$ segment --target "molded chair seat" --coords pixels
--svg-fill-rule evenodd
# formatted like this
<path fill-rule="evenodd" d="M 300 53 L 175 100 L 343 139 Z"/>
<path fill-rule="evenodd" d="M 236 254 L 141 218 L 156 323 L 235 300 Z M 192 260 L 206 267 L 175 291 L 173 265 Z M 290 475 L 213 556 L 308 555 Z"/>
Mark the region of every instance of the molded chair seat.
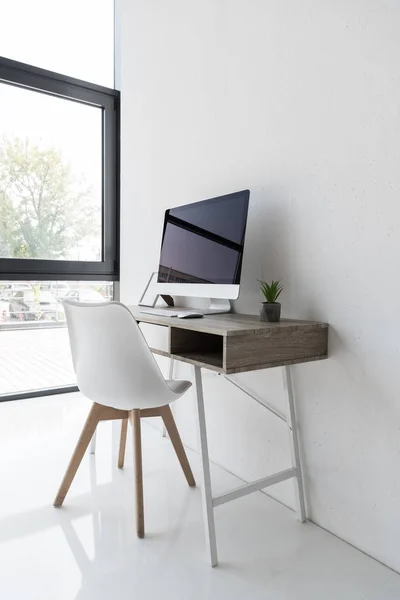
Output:
<path fill-rule="evenodd" d="M 118 465 L 121 469 L 124 464 L 128 419 L 132 425 L 134 445 L 137 535 L 144 538 L 144 513 L 141 436 L 141 418 L 161 416 L 173 445 L 189 486 L 195 486 L 195 481 L 169 405 L 184 394 L 191 387 L 191 382 L 182 380 L 165 380 L 134 318 L 126 306 L 118 302 L 94 304 L 66 301 L 64 304 L 68 327 L 73 362 L 79 388 L 83 395 L 94 402 L 54 502 L 55 507 L 61 507 L 99 421 L 122 419 Z"/>
<path fill-rule="evenodd" d="M 166 380 L 166 383 L 171 390 L 175 393 L 181 395 L 187 391 L 192 384 L 190 381 L 180 380 Z"/>

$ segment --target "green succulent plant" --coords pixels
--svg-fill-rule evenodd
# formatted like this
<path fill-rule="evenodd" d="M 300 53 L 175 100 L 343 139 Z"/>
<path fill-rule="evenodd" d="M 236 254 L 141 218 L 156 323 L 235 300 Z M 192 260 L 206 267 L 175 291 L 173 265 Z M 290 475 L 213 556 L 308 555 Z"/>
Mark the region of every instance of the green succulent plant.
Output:
<path fill-rule="evenodd" d="M 264 281 L 260 281 L 260 288 L 265 298 L 265 301 L 270 304 L 276 303 L 278 298 L 283 290 L 283 286 L 280 281 L 272 281 L 270 284 Z"/>

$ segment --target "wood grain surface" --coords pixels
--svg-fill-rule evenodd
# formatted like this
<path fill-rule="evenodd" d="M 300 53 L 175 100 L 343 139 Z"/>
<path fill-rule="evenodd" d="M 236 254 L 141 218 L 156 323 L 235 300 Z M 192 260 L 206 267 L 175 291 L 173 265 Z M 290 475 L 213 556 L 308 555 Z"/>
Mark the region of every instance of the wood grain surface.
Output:
<path fill-rule="evenodd" d="M 197 366 L 204 367 L 221 373 L 230 374 L 320 360 L 328 357 L 328 323 L 285 319 L 278 323 L 261 322 L 258 315 L 243 315 L 231 313 L 219 315 L 209 315 L 199 319 L 179 319 L 175 317 L 163 317 L 141 313 L 139 307 L 129 307 L 136 320 L 140 322 L 144 321 L 169 330 L 169 347 L 155 345 L 152 338 L 151 344 L 152 352 Z"/>
<path fill-rule="evenodd" d="M 225 336 L 234 336 L 250 334 L 255 335 L 261 334 L 270 331 L 300 327 L 303 329 L 308 327 L 312 329 L 316 327 L 328 327 L 327 323 L 321 323 L 310 321 L 284 319 L 277 323 L 261 322 L 258 315 L 247 315 L 230 313 L 218 315 L 209 315 L 202 318 L 186 319 L 180 319 L 176 317 L 163 317 L 155 315 L 151 315 L 140 312 L 140 307 L 132 306 L 127 306 L 137 321 L 201 332 Z M 187 308 L 183 308 L 175 307 L 175 310 L 188 310 Z"/>

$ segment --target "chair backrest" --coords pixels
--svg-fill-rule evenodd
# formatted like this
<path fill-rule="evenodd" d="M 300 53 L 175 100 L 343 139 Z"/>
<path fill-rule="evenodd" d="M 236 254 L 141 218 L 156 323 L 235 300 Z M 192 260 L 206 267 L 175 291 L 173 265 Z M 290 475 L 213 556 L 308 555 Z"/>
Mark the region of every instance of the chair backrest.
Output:
<path fill-rule="evenodd" d="M 173 393 L 166 383 L 137 323 L 126 306 L 118 302 L 100 303 L 80 303 L 72 301 L 64 301 L 74 368 L 78 385 L 83 394 L 91 400 L 104 405 L 127 410 L 165 405 L 172 400 Z"/>

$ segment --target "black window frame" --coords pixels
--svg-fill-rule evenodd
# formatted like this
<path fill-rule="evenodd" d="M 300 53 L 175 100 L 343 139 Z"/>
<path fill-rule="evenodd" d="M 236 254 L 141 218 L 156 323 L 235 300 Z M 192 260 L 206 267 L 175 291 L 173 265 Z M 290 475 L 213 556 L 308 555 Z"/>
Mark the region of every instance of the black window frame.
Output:
<path fill-rule="evenodd" d="M 119 281 L 119 233 L 120 129 L 120 91 L 77 79 L 6 58 L 0 56 L 0 85 L 11 85 L 100 108 L 103 115 L 103 178 L 102 201 L 102 261 L 80 261 L 41 259 L 0 258 L 0 280 L 48 280 Z"/>

